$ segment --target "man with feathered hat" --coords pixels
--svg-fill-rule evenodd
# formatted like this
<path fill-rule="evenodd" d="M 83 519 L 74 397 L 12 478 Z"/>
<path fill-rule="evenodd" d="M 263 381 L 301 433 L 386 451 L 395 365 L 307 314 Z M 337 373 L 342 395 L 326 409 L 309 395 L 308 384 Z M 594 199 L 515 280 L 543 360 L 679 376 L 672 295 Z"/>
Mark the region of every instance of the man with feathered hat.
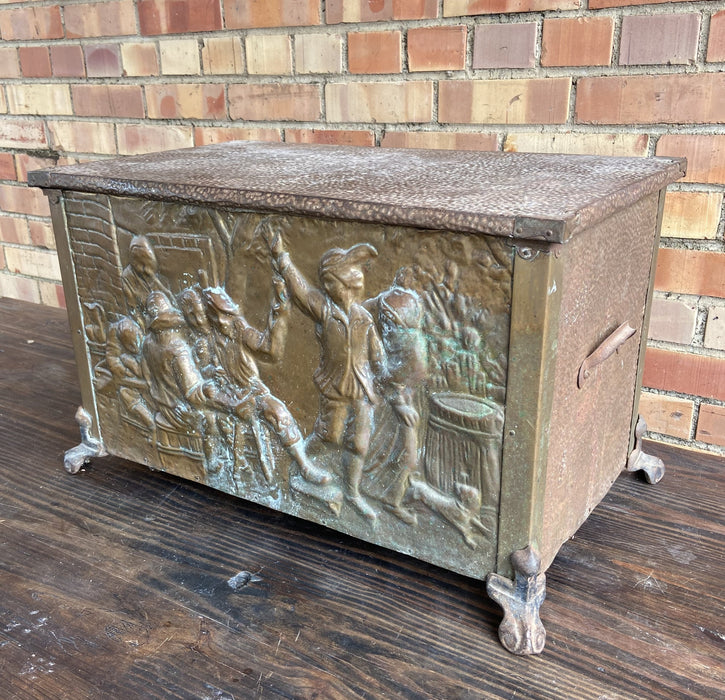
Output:
<path fill-rule="evenodd" d="M 364 517 L 375 521 L 377 514 L 360 493 L 360 484 L 371 435 L 374 406 L 380 401 L 377 385 L 385 373 L 385 352 L 372 316 L 362 305 L 364 290 L 363 263 L 377 256 L 377 251 L 370 243 L 361 243 L 347 249 L 333 248 L 322 254 L 318 268 L 320 287 L 312 286 L 294 265 L 284 246 L 280 230 L 268 219 L 264 232 L 277 271 L 284 279 L 296 306 L 317 324 L 317 335 L 321 348 L 320 363 L 314 375 L 314 382 L 319 391 L 319 411 L 312 436 L 321 442 L 344 446 L 345 497 Z"/>

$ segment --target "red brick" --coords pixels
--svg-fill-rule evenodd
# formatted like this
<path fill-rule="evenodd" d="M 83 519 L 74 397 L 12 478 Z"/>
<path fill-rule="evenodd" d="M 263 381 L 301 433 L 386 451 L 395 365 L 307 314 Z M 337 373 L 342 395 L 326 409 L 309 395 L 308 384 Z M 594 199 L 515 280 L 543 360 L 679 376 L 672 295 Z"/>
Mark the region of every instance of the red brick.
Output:
<path fill-rule="evenodd" d="M 577 122 L 600 124 L 699 123 L 725 123 L 725 73 L 642 75 L 582 78 L 578 79 L 576 110 Z"/>
<path fill-rule="evenodd" d="M 64 292 L 62 284 L 39 280 L 38 284 L 40 295 L 40 302 L 45 305 L 57 308 L 66 308 Z"/>
<path fill-rule="evenodd" d="M 552 10 L 578 9 L 581 5 L 580 0 L 443 0 L 443 17 L 472 15 L 526 12 L 534 12 Z"/>
<path fill-rule="evenodd" d="M 30 78 L 44 78 L 51 77 L 51 65 L 49 52 L 47 46 L 25 46 L 18 48 L 20 66 L 23 77 Z"/>
<path fill-rule="evenodd" d="M 61 83 L 44 83 L 33 80 L 20 83 L 11 83 L 6 85 L 7 100 L 11 112 L 18 115 L 22 114 L 31 115 L 68 115 L 73 113 L 73 108 L 71 100 L 71 95 L 68 85 Z"/>
<path fill-rule="evenodd" d="M 701 354 L 690 354 L 650 347 L 646 349 L 643 381 L 643 385 L 650 388 L 725 401 L 725 359 Z"/>
<path fill-rule="evenodd" d="M 438 12 L 438 0 L 328 0 L 326 4 L 326 24 L 398 20 L 412 20 L 437 18 Z"/>
<path fill-rule="evenodd" d="M 295 35 L 295 73 L 300 74 L 332 73 L 339 74 L 342 70 L 342 36 L 338 34 L 309 33 Z"/>
<path fill-rule="evenodd" d="M 247 36 L 245 42 L 247 72 L 251 75 L 272 75 L 276 76 L 292 74 L 292 62 L 291 37 L 287 34 L 258 34 L 251 36 Z"/>
<path fill-rule="evenodd" d="M 5 274 L 0 274 L 0 297 L 4 296 L 34 303 L 40 303 L 40 298 L 37 281 L 32 279 L 15 275 Z"/>
<path fill-rule="evenodd" d="M 725 61 L 725 9 L 712 15 L 710 23 L 709 34 L 706 58 L 707 62 L 716 62 Z"/>
<path fill-rule="evenodd" d="M 435 19 L 438 15 L 438 0 L 393 0 L 393 19 L 401 20 Z"/>
<path fill-rule="evenodd" d="M 138 9 L 141 34 L 146 35 L 174 34 L 192 32 L 214 31 L 222 29 L 222 20 L 220 0 L 139 0 Z"/>
<path fill-rule="evenodd" d="M 224 36 L 218 37 L 205 38 L 203 43 L 202 56 L 203 69 L 204 73 L 213 75 L 234 74 L 241 74 L 244 70 L 244 61 L 240 36 Z"/>
<path fill-rule="evenodd" d="M 668 237 L 698 239 L 713 239 L 717 237 L 718 229 L 724 196 L 718 192 L 670 191 L 666 194 L 661 236 Z"/>
<path fill-rule="evenodd" d="M 655 288 L 659 290 L 687 294 L 692 294 L 725 298 L 725 253 L 710 251 L 702 251 L 683 249 L 661 248 L 659 252 L 655 281 Z"/>
<path fill-rule="evenodd" d="M 407 82 L 363 82 L 327 84 L 325 88 L 327 120 L 331 122 L 394 123 L 419 122 L 428 122 L 432 119 L 433 93 L 433 83 L 429 81 L 409 81 Z"/>
<path fill-rule="evenodd" d="M 121 59 L 120 46 L 117 44 L 89 44 L 84 46 L 85 59 L 88 77 L 119 77 L 123 74 Z"/>
<path fill-rule="evenodd" d="M 681 156 L 687 158 L 687 173 L 683 181 L 687 182 L 725 184 L 725 135 L 721 134 L 695 135 L 668 134 L 661 136 L 657 143 L 656 152 L 657 156 Z"/>
<path fill-rule="evenodd" d="M 505 138 L 503 150 L 507 152 L 525 152 L 554 153 L 636 157 L 647 156 L 649 152 L 649 136 L 645 134 L 609 133 L 581 133 L 569 131 L 560 133 L 524 132 L 508 131 Z"/>
<path fill-rule="evenodd" d="M 156 47 L 156 43 L 124 42 L 121 46 L 121 53 L 124 76 L 153 76 L 159 74 L 159 60 Z"/>
<path fill-rule="evenodd" d="M 279 129 L 267 128 L 223 127 L 194 127 L 194 146 L 200 146 L 238 140 L 243 140 L 277 142 L 281 142 L 282 136 Z"/>
<path fill-rule="evenodd" d="M 498 136 L 494 134 L 421 131 L 386 131 L 382 139 L 381 147 L 408 148 L 496 151 L 498 147 Z"/>
<path fill-rule="evenodd" d="M 0 153 L 0 180 L 16 180 L 17 176 L 14 157 L 11 153 Z"/>
<path fill-rule="evenodd" d="M 541 66 L 607 66 L 611 63 L 614 22 L 612 17 L 595 17 L 555 18 L 545 18 L 543 24 Z"/>
<path fill-rule="evenodd" d="M 538 79 L 461 81 L 441 81 L 439 85 L 439 121 L 443 123 L 522 124 L 546 124 L 563 123 L 567 121 L 571 82 L 569 78 L 546 78 Z"/>
<path fill-rule="evenodd" d="M 48 222 L 37 220 L 30 220 L 28 223 L 31 243 L 38 247 L 51 250 L 55 249 L 55 240 L 52 225 Z"/>
<path fill-rule="evenodd" d="M 31 243 L 27 219 L 23 217 L 0 216 L 0 241 L 6 243 L 10 243 L 26 245 L 30 245 Z"/>
<path fill-rule="evenodd" d="M 535 48 L 537 27 L 536 23 L 510 23 L 506 24 L 496 24 L 480 25 L 476 27 L 474 39 L 473 68 L 526 68 L 533 67 L 535 62 Z"/>
<path fill-rule="evenodd" d="M 17 180 L 21 182 L 27 182 L 27 173 L 33 170 L 49 168 L 56 165 L 58 159 L 36 156 L 22 153 L 15 156 L 17 177 Z"/>
<path fill-rule="evenodd" d="M 707 313 L 707 320 L 704 337 L 704 347 L 720 350 L 725 350 L 725 305 L 713 305 L 708 308 Z"/>
<path fill-rule="evenodd" d="M 328 24 L 359 22 L 384 21 L 393 20 L 393 0 L 326 0 L 326 20 Z"/>
<path fill-rule="evenodd" d="M 278 120 L 301 121 L 318 121 L 321 113 L 321 101 L 320 86 L 312 84 L 235 84 L 229 86 L 228 95 L 230 118 L 254 121 L 274 121 Z"/>
<path fill-rule="evenodd" d="M 0 47 L 0 78 L 19 78 L 21 75 L 17 49 L 14 47 Z"/>
<path fill-rule="evenodd" d="M 100 154 L 116 154 L 116 146 L 115 125 L 111 122 L 67 121 L 53 120 L 48 122 L 48 129 L 51 135 L 52 147 L 61 152 Z"/>
<path fill-rule="evenodd" d="M 136 14 L 133 0 L 118 0 L 113 2 L 70 4 L 64 6 L 64 23 L 67 38 L 115 36 L 136 34 Z"/>
<path fill-rule="evenodd" d="M 226 119 L 226 107 L 224 86 L 220 84 L 179 84 L 163 85 L 155 84 L 146 86 L 146 93 L 148 117 L 154 119 L 194 118 L 199 119 Z"/>
<path fill-rule="evenodd" d="M 83 51 L 80 45 L 50 45 L 50 55 L 52 68 L 52 72 L 55 77 L 85 77 L 85 67 Z"/>
<path fill-rule="evenodd" d="M 318 25 L 320 21 L 319 6 L 318 0 L 225 0 L 225 21 L 227 29 L 272 27 L 305 26 Z"/>
<path fill-rule="evenodd" d="M 670 298 L 654 298 L 652 304 L 648 337 L 650 339 L 686 345 L 691 344 L 695 331 L 698 313 L 698 309 L 695 303 L 682 301 Z"/>
<path fill-rule="evenodd" d="M 293 143 L 304 143 L 327 144 L 355 146 L 375 146 L 375 137 L 373 132 L 364 130 L 329 130 L 307 129 L 285 129 L 285 141 Z"/>
<path fill-rule="evenodd" d="M 169 75 L 197 75 L 201 73 L 201 68 L 199 52 L 199 43 L 197 37 L 178 39 L 164 39 L 159 42 L 159 49 L 161 69 L 162 74 Z"/>
<path fill-rule="evenodd" d="M 411 28 L 407 35 L 408 66 L 410 71 L 462 70 L 465 66 L 467 28 L 463 26 L 445 26 L 438 27 Z"/>
<path fill-rule="evenodd" d="M 134 155 L 152 152 L 184 148 L 193 146 L 193 129 L 189 126 L 157 125 L 144 124 L 140 125 L 132 124 L 118 124 L 117 128 L 118 136 L 118 150 L 121 155 Z"/>
<path fill-rule="evenodd" d="M 652 15 L 627 15 L 623 16 L 620 44 L 619 65 L 689 64 L 694 62 L 696 58 L 700 24 L 700 15 L 693 13 L 688 14 Z"/>
<path fill-rule="evenodd" d="M 85 84 L 72 86 L 72 92 L 75 111 L 76 116 L 110 116 L 136 118 L 144 118 L 142 87 L 134 85 L 119 85 Z"/>
<path fill-rule="evenodd" d="M 40 216 L 49 216 L 50 212 L 47 200 L 42 191 L 36 188 L 29 188 L 24 185 L 0 185 L 0 207 L 3 211 Z"/>
<path fill-rule="evenodd" d="M 721 446 L 725 446 L 725 406 L 709 404 L 704 403 L 700 406 L 695 439 L 702 442 Z"/>
<path fill-rule="evenodd" d="M 60 8 L 57 4 L 48 6 L 20 8 L 0 11 L 0 34 L 3 40 L 34 40 L 63 38 L 63 29 L 60 12 Z"/>
<path fill-rule="evenodd" d="M 384 31 L 378 32 L 348 33 L 348 67 L 351 74 L 399 73 L 402 69 L 401 46 L 401 31 Z"/>
<path fill-rule="evenodd" d="M 47 147 L 47 142 L 44 125 L 42 120 L 29 119 L 22 119 L 4 119 L 0 120 L 0 148 L 43 148 Z"/>
<path fill-rule="evenodd" d="M 39 250 L 32 248 L 10 247 L 5 249 L 5 254 L 7 266 L 10 271 L 38 278 L 61 280 L 60 270 L 57 256 L 53 252 Z"/>
<path fill-rule="evenodd" d="M 618 7 L 636 5 L 640 5 L 663 4 L 671 2 L 686 2 L 689 0 L 589 0 L 589 9 L 598 9 L 610 7 Z"/>
<path fill-rule="evenodd" d="M 694 406 L 694 401 L 661 394 L 655 394 L 647 392 L 641 392 L 639 404 L 639 412 L 646 422 L 648 431 L 668 435 L 686 440 L 690 438 Z"/>

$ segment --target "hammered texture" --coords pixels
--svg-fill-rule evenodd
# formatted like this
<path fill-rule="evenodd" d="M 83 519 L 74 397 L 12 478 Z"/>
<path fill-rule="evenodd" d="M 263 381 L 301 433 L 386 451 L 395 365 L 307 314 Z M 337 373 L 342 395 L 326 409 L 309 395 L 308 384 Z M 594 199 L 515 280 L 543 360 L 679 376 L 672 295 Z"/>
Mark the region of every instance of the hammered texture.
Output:
<path fill-rule="evenodd" d="M 560 242 L 681 177 L 685 166 L 679 159 L 611 158 L 584 156 L 365 148 L 245 142 L 230 143 L 70 166 L 32 173 L 29 182 L 35 186 L 247 209 L 317 215 L 331 218 L 440 229 Z"/>
<path fill-rule="evenodd" d="M 564 263 L 561 284 L 562 292 L 545 492 L 542 544 L 542 559 L 546 568 L 563 542 L 570 537 L 604 496 L 617 476 L 626 467 L 640 343 L 652 258 L 659 198 L 654 194 L 603 222 L 562 248 Z M 577 378 L 581 364 L 615 328 L 626 321 L 637 330 L 614 354 L 593 370 L 589 379 L 578 389 Z"/>

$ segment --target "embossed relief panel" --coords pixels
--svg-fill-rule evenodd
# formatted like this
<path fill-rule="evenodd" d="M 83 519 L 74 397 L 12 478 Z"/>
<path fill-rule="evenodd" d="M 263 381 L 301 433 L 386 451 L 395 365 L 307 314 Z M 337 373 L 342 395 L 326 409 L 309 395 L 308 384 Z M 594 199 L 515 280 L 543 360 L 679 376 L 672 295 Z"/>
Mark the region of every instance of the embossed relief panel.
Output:
<path fill-rule="evenodd" d="M 512 249 L 499 238 L 293 216 L 273 216 L 130 198 L 65 193 L 65 207 L 103 439 L 108 451 L 473 576 L 482 577 L 495 566 L 511 289 Z"/>

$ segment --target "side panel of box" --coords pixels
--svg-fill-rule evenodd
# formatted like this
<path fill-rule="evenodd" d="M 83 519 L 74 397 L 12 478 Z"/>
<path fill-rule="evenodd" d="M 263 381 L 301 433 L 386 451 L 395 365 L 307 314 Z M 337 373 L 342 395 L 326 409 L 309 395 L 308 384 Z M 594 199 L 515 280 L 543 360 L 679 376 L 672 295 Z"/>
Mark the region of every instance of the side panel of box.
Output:
<path fill-rule="evenodd" d="M 547 568 L 560 547 L 577 529 L 607 492 L 627 461 L 640 351 L 658 219 L 658 195 L 654 194 L 619 212 L 580 235 L 563 247 L 562 297 L 558 336 L 558 348 L 553 379 L 554 387 L 543 509 L 542 541 L 542 564 Z M 607 339 L 625 323 L 635 331 L 611 353 L 604 351 L 613 341 Z M 588 357 L 593 365 L 585 379 L 580 379 L 580 367 Z"/>

